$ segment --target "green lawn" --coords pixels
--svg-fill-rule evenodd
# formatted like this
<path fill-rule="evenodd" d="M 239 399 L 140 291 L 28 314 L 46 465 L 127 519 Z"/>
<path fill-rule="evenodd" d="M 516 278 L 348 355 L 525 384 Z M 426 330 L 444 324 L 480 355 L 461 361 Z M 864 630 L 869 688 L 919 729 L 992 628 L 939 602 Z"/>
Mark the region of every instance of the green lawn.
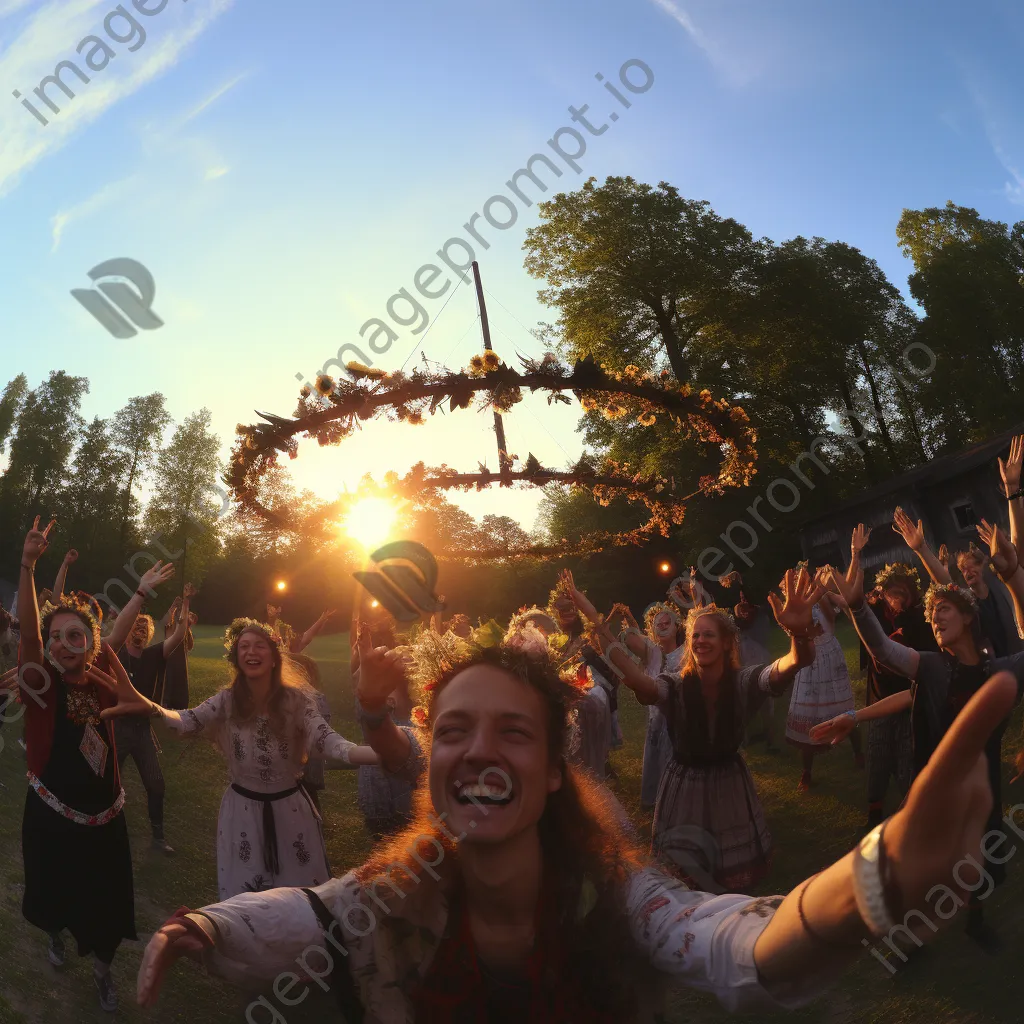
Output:
<path fill-rule="evenodd" d="M 925 958 L 892 976 L 866 953 L 828 997 L 801 1013 L 778 1018 L 826 1024 L 867 1021 L 931 1024 L 1020 1021 L 1022 1000 L 1014 982 L 1021 979 L 1024 930 L 1017 910 L 1024 895 L 1023 873 L 1011 865 L 1009 882 L 988 899 L 985 910 L 1006 943 L 999 956 L 985 955 L 955 927 Z M 220 753 L 203 742 L 184 743 L 162 734 L 163 762 L 168 785 L 166 834 L 179 853 L 173 860 L 150 852 L 144 793 L 133 765 L 125 771 L 136 886 L 137 924 L 143 939 L 180 905 L 200 906 L 216 899 L 215 846 L 217 812 L 228 779 Z M 52 1024 L 109 1019 L 98 1007 L 90 978 L 91 961 L 72 958 L 60 973 L 48 965 L 44 937 L 21 919 L 22 873 L 19 830 L 25 790 L 23 754 L 15 741 L 21 727 L 6 725 L 0 765 L 0 1024 Z M 761 893 L 785 892 L 853 847 L 865 818 L 863 773 L 855 772 L 848 744 L 818 762 L 816 788 L 808 795 L 798 795 L 799 759 L 791 747 L 769 756 L 759 742 L 747 754 L 776 842 L 776 862 Z M 143 947 L 142 943 L 123 946 L 114 967 L 121 997 L 121 1021 L 243 1022 L 245 999 L 187 962 L 174 971 L 155 1011 L 145 1014 L 134 1005 L 134 980 Z M 359 862 L 370 846 L 355 801 L 355 773 L 331 772 L 324 801 L 328 849 L 336 871 Z M 627 746 L 613 755 L 620 797 L 646 832 L 651 818 L 639 810 L 639 785 L 645 712 L 626 692 L 619 711 Z M 347 668 L 347 636 L 318 637 L 309 653 L 319 661 L 337 729 L 353 738 L 356 733 Z M 227 680 L 217 628 L 203 627 L 191 659 L 193 704 L 210 695 Z M 703 1024 L 730 1019 L 711 999 L 683 992 L 676 999 L 669 1019 L 676 1024 Z M 288 1014 L 288 1024 L 339 1019 L 332 1003 L 309 1001 Z M 1019 711 L 1008 734 L 1007 753 L 1020 746 L 1021 724 Z M 856 654 L 849 631 L 841 631 L 853 673 L 858 674 Z M 1024 786 L 1005 790 L 1007 803 L 1024 802 Z M 777 701 L 777 735 L 781 738 L 787 701 Z"/>

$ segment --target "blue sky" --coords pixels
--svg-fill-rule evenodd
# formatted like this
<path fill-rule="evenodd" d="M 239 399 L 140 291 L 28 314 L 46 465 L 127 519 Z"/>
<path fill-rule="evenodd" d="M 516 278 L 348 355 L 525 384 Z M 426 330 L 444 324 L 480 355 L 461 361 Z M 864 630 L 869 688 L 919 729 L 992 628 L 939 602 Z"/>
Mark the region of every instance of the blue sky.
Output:
<path fill-rule="evenodd" d="M 1004 222 L 1024 218 L 1024 134 L 1021 130 L 1023 12 L 1009 2 L 832 3 L 758 0 L 519 0 L 444 0 L 359 6 L 316 0 L 293 6 L 267 0 L 172 0 L 151 16 L 133 13 L 147 34 L 141 43 L 124 18 L 109 22 L 124 44 L 103 35 L 113 0 L 0 0 L 0 323 L 6 379 L 23 370 L 35 385 L 54 367 L 91 378 L 85 414 L 109 415 L 131 395 L 162 390 L 177 421 L 206 404 L 227 447 L 237 422 L 252 422 L 254 408 L 285 413 L 294 408 L 298 373 L 311 377 L 403 288 L 413 289 L 413 274 L 496 192 L 560 127 L 572 125 L 567 107 L 589 103 L 595 123 L 621 112 L 603 135 L 588 138 L 579 175 L 566 165 L 548 195 L 577 187 L 590 175 L 628 174 L 650 183 L 665 180 L 777 241 L 799 234 L 845 240 L 876 259 L 904 290 L 909 266 L 895 246 L 895 226 L 902 209 L 958 201 Z M 336 450 L 307 445 L 292 466 L 297 482 L 329 496 L 367 471 L 402 470 L 418 459 L 470 468 L 483 459 L 496 466 L 489 417 L 468 410 L 422 428 L 376 425 Z M 520 203 L 516 224 L 503 232 L 487 226 L 490 249 L 480 251 L 497 349 L 541 354 L 526 328 L 555 316 L 536 302 L 537 284 L 522 270 L 522 238 L 537 214 Z M 112 339 L 70 295 L 96 263 L 130 257 L 151 269 L 163 328 L 125 340 Z M 461 365 L 480 347 L 473 293 L 466 285 L 424 305 L 433 321 L 425 339 L 404 332 L 377 364 L 399 366 L 419 344 L 430 358 Z M 579 452 L 575 410 L 549 408 L 541 401 L 518 407 L 506 426 L 511 451 L 560 465 Z M 116 56 L 85 85 L 65 74 L 75 93 L 44 127 L 10 93 L 26 96 L 91 33 L 105 38 Z M 617 83 L 620 65 L 632 58 L 649 65 L 655 83 L 625 110 L 595 79 L 596 72 Z M 488 492 L 463 501 L 471 512 L 503 511 L 532 524 L 536 494 Z M 137 0 L 152 12 L 161 0 Z"/>

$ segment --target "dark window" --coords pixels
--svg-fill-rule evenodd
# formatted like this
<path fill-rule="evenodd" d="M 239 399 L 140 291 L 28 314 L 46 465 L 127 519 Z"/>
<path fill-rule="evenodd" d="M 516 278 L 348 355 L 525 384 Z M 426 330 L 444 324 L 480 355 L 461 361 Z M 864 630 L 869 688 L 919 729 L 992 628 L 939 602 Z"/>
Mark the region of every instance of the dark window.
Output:
<path fill-rule="evenodd" d="M 971 532 L 977 524 L 978 520 L 972 505 L 969 501 L 955 504 L 951 507 L 958 530 L 962 532 Z"/>

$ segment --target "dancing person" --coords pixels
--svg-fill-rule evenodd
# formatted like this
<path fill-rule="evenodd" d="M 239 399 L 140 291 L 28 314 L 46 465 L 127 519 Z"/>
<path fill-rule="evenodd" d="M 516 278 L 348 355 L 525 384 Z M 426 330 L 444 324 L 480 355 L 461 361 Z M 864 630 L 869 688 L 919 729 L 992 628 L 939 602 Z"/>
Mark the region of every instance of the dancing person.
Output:
<path fill-rule="evenodd" d="M 122 939 L 136 940 L 132 864 L 114 732 L 100 712 L 116 704 L 116 695 L 97 665 L 116 661 L 112 648 L 105 646 L 101 655 L 100 625 L 92 605 L 77 595 L 63 596 L 40 617 L 33 575 L 37 561 L 46 550 L 55 519 L 40 531 L 38 515 L 23 544 L 18 599 L 20 642 L 18 665 L 13 682 L 23 702 L 29 785 L 22 824 L 22 844 L 25 878 L 22 912 L 26 920 L 49 935 L 49 961 L 56 967 L 63 966 L 67 950 L 61 932 L 70 931 L 80 956 L 94 955 L 93 976 L 103 1010 L 114 1011 L 118 997 L 110 968 Z M 174 571 L 158 563 L 145 574 L 131 603 L 136 610 L 155 585 Z"/>
<path fill-rule="evenodd" d="M 149 716 L 143 715 L 134 717 L 122 716 L 114 723 L 119 771 L 123 771 L 128 756 L 134 761 L 146 793 L 148 814 L 151 828 L 151 849 L 166 855 L 173 855 L 175 851 L 166 838 L 164 828 L 164 808 L 166 785 L 159 759 L 158 746 Z M 155 627 L 152 617 L 146 614 L 137 615 L 125 643 L 118 656 L 135 689 L 148 699 L 163 703 L 162 687 L 167 661 L 183 644 L 188 626 L 189 602 L 195 591 L 191 584 L 185 584 L 182 611 L 173 632 L 157 643 L 152 643 Z"/>
<path fill-rule="evenodd" d="M 730 1010 L 773 1010 L 804 1005 L 827 988 L 875 935 L 884 935 L 905 910 L 913 933 L 932 940 L 932 890 L 964 893 L 955 868 L 965 853 L 977 855 L 991 799 L 979 757 L 990 729 L 1006 714 L 1013 697 L 1013 681 L 999 675 L 973 700 L 900 810 L 876 837 L 796 888 L 788 897 L 713 896 L 693 891 L 650 866 L 605 812 L 593 781 L 567 764 L 564 754 L 574 693 L 561 679 L 543 641 L 537 650 L 513 644 L 452 651 L 434 641 L 417 654 L 425 755 L 414 732 L 399 729 L 384 715 L 373 739 L 386 764 L 395 765 L 412 756 L 426 756 L 426 785 L 419 791 L 416 822 L 354 871 L 312 889 L 277 889 L 189 911 L 184 908 L 152 935 L 139 972 L 138 1000 L 152 1008 L 176 959 L 188 955 L 236 984 L 267 989 L 276 977 L 275 997 L 289 1005 L 309 991 L 294 970 L 327 972 L 346 1019 L 379 1024 L 494 1020 L 560 1024 L 568 1020 L 605 1024 L 644 1019 L 657 1003 L 661 979 L 713 994 Z M 366 648 L 360 694 L 368 711 L 384 711 L 399 659 Z"/>
<path fill-rule="evenodd" d="M 802 570 L 787 572 L 780 585 L 785 597 L 770 593 L 768 599 L 778 623 L 791 638 L 790 652 L 773 663 L 745 668 L 740 667 L 738 629 L 728 612 L 713 605 L 691 609 L 686 621 L 686 651 L 680 675 L 649 676 L 640 669 L 603 628 L 598 634 L 611 644 L 606 651 L 609 661 L 624 673 L 624 682 L 643 704 L 657 703 L 666 717 L 674 754 L 662 777 L 654 814 L 652 854 L 675 867 L 688 882 L 702 884 L 705 889 L 740 891 L 756 884 L 770 869 L 773 842 L 750 772 L 739 750 L 747 724 L 769 692 L 779 696 L 802 668 L 812 663 L 815 653 L 812 608 L 823 592 Z"/>
<path fill-rule="evenodd" d="M 829 581 L 850 607 L 857 632 L 875 660 L 890 671 L 909 679 L 912 688 L 888 696 L 859 711 L 849 712 L 815 728 L 816 741 L 838 743 L 858 722 L 878 719 L 910 709 L 912 718 L 915 773 L 922 772 L 963 709 L 993 673 L 1009 670 L 1024 687 L 1024 654 L 995 658 L 981 631 L 977 599 L 971 591 L 951 584 L 932 583 L 925 597 L 925 613 L 939 648 L 938 652 L 914 650 L 890 639 L 864 601 L 862 572 L 851 581 L 833 570 Z M 997 570 L 1017 601 L 1024 599 L 1024 571 L 1012 546 L 1001 530 L 983 526 Z M 1006 722 L 1000 721 L 989 737 L 984 749 L 993 801 L 988 829 L 1001 829 L 1001 741 Z M 984 924 L 981 901 L 975 896 L 970 903 L 967 932 L 984 946 L 992 946 L 996 939 Z M 1005 880 L 1005 866 L 997 862 L 990 868 L 996 885 Z"/>
<path fill-rule="evenodd" d="M 913 776 L 913 742 L 910 709 L 867 721 L 867 772 L 868 832 L 884 819 L 884 803 L 890 780 L 894 781 L 902 798 L 909 789 Z M 874 596 L 867 598 L 867 603 L 890 639 L 916 650 L 937 651 L 938 647 L 924 613 L 920 579 L 916 569 L 903 563 L 887 564 L 876 576 Z M 861 641 L 861 663 L 867 675 L 865 705 L 869 707 L 882 699 L 909 689 L 910 680 L 877 664 Z M 852 582 L 860 571 L 861 552 L 868 542 L 871 532 L 864 524 L 858 524 L 851 537 L 851 561 L 846 576 Z"/>
<path fill-rule="evenodd" d="M 815 656 L 812 663 L 801 669 L 794 681 L 786 724 L 786 741 L 801 751 L 802 772 L 798 787 L 799 792 L 807 792 L 814 785 L 812 771 L 815 757 L 830 749 L 828 744 L 815 743 L 809 734 L 815 725 L 854 708 L 852 683 L 842 646 L 835 634 L 835 624 L 840 605 L 838 600 L 822 590 L 820 599 L 812 610 L 814 625 L 818 633 L 814 640 Z M 856 767 L 863 768 L 865 764 L 859 733 L 851 732 L 850 737 Z"/>
<path fill-rule="evenodd" d="M 955 553 L 956 564 L 965 582 L 975 596 L 981 631 L 991 644 L 996 657 L 1003 657 L 1024 651 L 1024 641 L 1021 637 L 1017 618 L 1012 597 L 1007 588 L 989 569 L 987 557 L 972 542 L 968 550 Z M 914 522 L 904 510 L 898 507 L 894 515 L 894 528 L 922 562 L 932 580 L 939 585 L 950 585 L 953 581 L 948 570 L 933 553 L 926 541 L 922 521 Z"/>
<path fill-rule="evenodd" d="M 307 757 L 333 759 L 350 765 L 377 763 L 377 756 L 369 747 L 356 745 L 332 730 L 320 716 L 300 670 L 291 662 L 281 638 L 268 625 L 240 617 L 226 630 L 224 646 L 233 677 L 228 685 L 202 704 L 180 712 L 163 708 L 134 690 L 110 712 L 119 716 L 150 713 L 181 737 L 209 739 L 219 747 L 228 763 L 231 782 L 222 799 L 218 820 L 218 887 L 222 899 L 244 891 L 256 892 L 280 884 L 319 884 L 330 875 L 320 816 L 298 783 Z"/>
<path fill-rule="evenodd" d="M 58 572 L 50 599 L 54 604 L 58 603 L 64 592 L 68 572 L 71 566 L 78 560 L 79 554 L 74 548 L 67 550 Z"/>

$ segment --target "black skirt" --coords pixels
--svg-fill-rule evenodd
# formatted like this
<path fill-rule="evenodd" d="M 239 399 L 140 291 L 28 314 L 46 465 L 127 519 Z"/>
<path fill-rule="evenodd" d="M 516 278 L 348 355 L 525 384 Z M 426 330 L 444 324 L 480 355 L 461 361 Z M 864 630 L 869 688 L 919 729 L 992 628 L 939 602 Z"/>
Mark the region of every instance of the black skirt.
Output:
<path fill-rule="evenodd" d="M 128 830 L 123 810 L 105 825 L 92 826 L 75 823 L 49 807 L 31 787 L 27 794 L 23 819 L 22 844 L 25 872 L 23 915 L 28 922 L 49 932 L 67 929 L 77 942 L 79 955 L 94 953 L 109 962 L 122 939 L 136 940 L 132 867 Z M 58 699 L 51 753 L 41 781 L 52 793 L 69 806 L 86 814 L 97 814 L 113 805 L 118 794 L 114 782 L 115 751 L 104 726 L 99 730 L 110 746 L 103 776 L 96 776 L 79 750 L 84 729 L 67 718 L 66 686 L 58 680 L 55 687 Z"/>

